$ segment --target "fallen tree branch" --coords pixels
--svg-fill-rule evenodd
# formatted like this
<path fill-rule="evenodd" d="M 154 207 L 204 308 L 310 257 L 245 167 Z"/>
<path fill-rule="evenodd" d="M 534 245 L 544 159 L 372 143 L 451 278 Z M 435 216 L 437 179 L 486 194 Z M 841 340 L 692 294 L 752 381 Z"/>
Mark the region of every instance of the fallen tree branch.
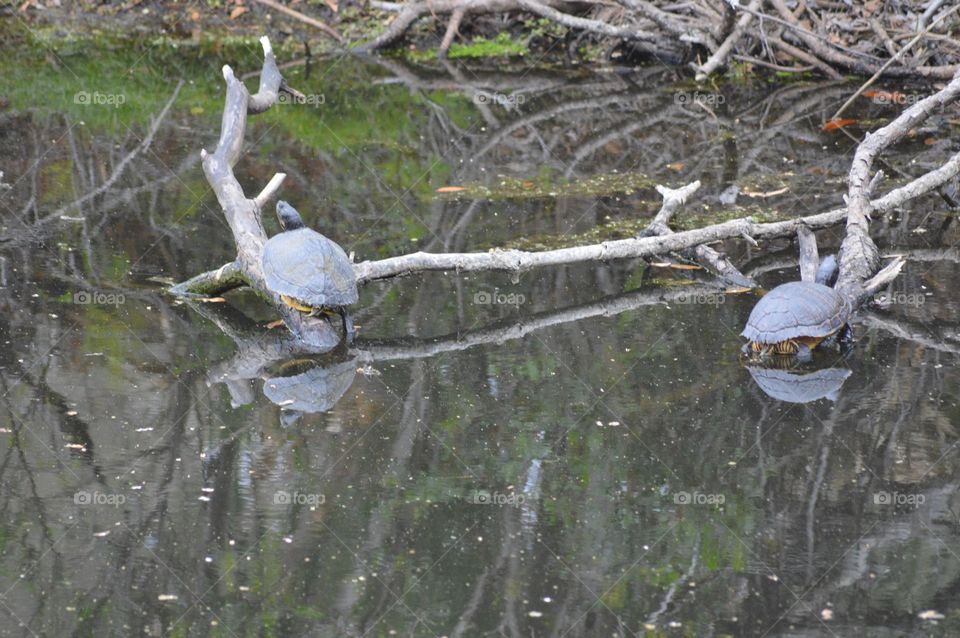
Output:
<path fill-rule="evenodd" d="M 840 292 L 859 299 L 864 293 L 862 288 L 865 281 L 876 274 L 879 258 L 878 250 L 869 235 L 868 228 L 871 210 L 869 191 L 871 182 L 870 169 L 877 156 L 884 150 L 902 138 L 937 109 L 941 109 L 960 95 L 960 71 L 951 82 L 941 90 L 911 106 L 889 124 L 867 135 L 857 148 L 851 167 L 848 179 L 849 188 L 847 197 L 848 211 L 845 237 L 840 250 L 840 272 L 836 287 Z"/>
<path fill-rule="evenodd" d="M 792 45 L 775 36 L 768 36 L 768 41 L 776 47 L 785 53 L 796 59 L 806 63 L 820 70 L 823 74 L 832 79 L 841 79 L 843 76 L 830 66 L 815 56 Z"/>
<path fill-rule="evenodd" d="M 517 8 L 516 0 L 441 0 L 430 2 L 422 0 L 402 4 L 400 10 L 385 31 L 368 43 L 357 46 L 353 50 L 361 53 L 370 52 L 388 46 L 401 38 L 412 25 L 422 17 L 429 15 L 445 14 L 460 10 L 469 11 L 473 14 L 481 13 L 502 12 Z"/>
<path fill-rule="evenodd" d="M 429 270 L 476 271 L 500 270 L 518 272 L 540 265 L 572 263 L 598 258 L 605 244 L 617 243 L 620 257 L 647 257 L 690 248 L 704 242 L 746 236 L 763 239 L 789 237 L 795 235 L 801 226 L 814 230 L 831 227 L 844 222 L 849 214 L 846 207 L 821 213 L 777 222 L 756 223 L 749 216 L 706 228 L 673 233 L 669 238 L 660 237 L 621 240 L 583 248 L 594 248 L 593 253 L 588 254 L 579 249 L 563 249 L 563 256 L 549 255 L 539 263 L 525 262 L 520 258 L 545 254 L 497 250 L 486 253 L 439 254 L 420 253 L 355 264 L 358 284 Z M 912 200 L 931 192 L 960 174 L 960 152 L 942 166 L 870 202 L 871 209 L 879 213 L 889 212 Z M 237 278 L 218 277 L 215 270 L 198 275 L 174 287 L 171 291 L 177 294 L 217 295 L 242 285 Z M 226 272 L 231 273 L 232 264 L 225 264 Z M 614 259 L 608 251 L 606 259 Z M 574 258 L 566 262 L 563 257 Z M 558 251 L 543 251 L 550 254 Z"/>
<path fill-rule="evenodd" d="M 466 9 L 462 7 L 458 7 L 451 14 L 445 34 L 438 49 L 437 55 L 442 58 L 446 56 L 455 36 L 458 34 L 459 27 L 466 13 Z"/>
<path fill-rule="evenodd" d="M 798 259 L 801 278 L 801 281 L 812 282 L 816 281 L 816 275 L 820 262 L 819 254 L 816 239 L 812 231 L 807 227 L 804 226 L 798 229 L 799 258 Z"/>
<path fill-rule="evenodd" d="M 652 222 L 637 237 L 663 236 L 670 235 L 674 232 L 668 225 L 669 220 L 700 187 L 700 182 L 696 181 L 679 189 L 672 189 L 659 185 L 655 188 L 663 197 L 663 205 Z M 689 257 L 716 273 L 724 283 L 735 286 L 752 288 L 756 286 L 755 282 L 741 273 L 723 254 L 706 245 L 699 245 L 682 252 Z"/>
<path fill-rule="evenodd" d="M 491 14 L 512 14 L 505 19 L 516 23 L 525 22 L 525 14 L 532 14 L 578 34 L 578 40 L 591 35 L 609 53 L 622 42 L 651 56 L 678 64 L 705 53 L 703 63 L 690 63 L 701 82 L 726 65 L 731 57 L 774 68 L 778 67 L 770 49 L 776 49 L 836 80 L 844 71 L 876 76 L 950 79 L 959 68 L 960 53 L 948 32 L 938 33 L 933 29 L 946 25 L 956 6 L 940 12 L 929 26 L 920 26 L 915 33 L 902 34 L 903 22 L 895 11 L 884 11 L 865 19 L 854 4 L 848 11 L 834 2 L 815 11 L 811 6 L 801 5 L 814 24 L 805 24 L 780 0 L 769 0 L 776 14 L 763 12 L 764 0 L 752 0 L 746 5 L 735 0 L 719 3 L 665 3 L 642 0 L 617 0 L 605 3 L 582 3 L 571 0 L 414 0 L 404 3 L 367 0 L 370 8 L 397 14 L 386 30 L 369 42 L 356 47 L 354 51 L 369 52 L 389 46 L 400 40 L 420 18 L 450 16 L 438 53 L 442 59 L 463 20 Z M 935 43 L 910 57 L 906 56 L 921 41 Z M 852 34 L 853 43 L 837 35 L 837 30 Z M 911 39 L 900 48 L 894 42 L 899 38 Z M 919 11 L 919 6 L 903 7 L 902 12 Z M 540 39 L 529 27 L 525 25 L 529 37 Z M 927 63 L 931 58 L 944 63 L 937 65 Z M 768 32 L 771 24 L 776 32 Z"/>
<path fill-rule="evenodd" d="M 659 35 L 630 26 L 623 27 L 596 20 L 579 17 L 559 11 L 548 5 L 534 0 L 518 0 L 518 5 L 522 8 L 562 25 L 571 28 L 583 30 L 608 36 L 636 40 L 642 42 L 654 42 L 661 39 Z"/>

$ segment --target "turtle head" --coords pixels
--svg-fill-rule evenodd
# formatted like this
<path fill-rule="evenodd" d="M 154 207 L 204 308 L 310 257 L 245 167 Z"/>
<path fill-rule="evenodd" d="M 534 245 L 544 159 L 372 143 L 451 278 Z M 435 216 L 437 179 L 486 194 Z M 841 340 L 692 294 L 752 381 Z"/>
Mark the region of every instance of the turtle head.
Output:
<path fill-rule="evenodd" d="M 287 231 L 303 228 L 304 224 L 298 211 L 286 202 L 281 200 L 277 202 L 276 211 L 282 230 Z"/>
<path fill-rule="evenodd" d="M 832 286 L 836 281 L 838 270 L 838 264 L 835 256 L 831 255 L 823 259 L 817 271 L 815 279 L 816 283 L 828 286 Z"/>

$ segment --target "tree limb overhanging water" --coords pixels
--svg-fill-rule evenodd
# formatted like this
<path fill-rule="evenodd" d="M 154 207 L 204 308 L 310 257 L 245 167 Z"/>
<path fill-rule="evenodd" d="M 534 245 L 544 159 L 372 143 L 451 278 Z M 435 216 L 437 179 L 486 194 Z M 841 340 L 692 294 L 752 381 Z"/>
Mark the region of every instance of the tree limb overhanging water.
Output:
<path fill-rule="evenodd" d="M 674 234 L 665 224 L 699 186 L 697 182 L 677 191 L 659 187 L 665 201 L 660 213 L 639 237 L 537 252 L 495 249 L 482 253 L 434 253 L 422 252 L 354 264 L 358 283 L 430 271 L 461 272 L 497 270 L 518 273 L 539 267 L 652 256 L 688 250 L 705 265 L 714 269 L 724 280 L 741 284 L 752 284 L 728 260 L 705 244 L 739 236 L 755 243 L 757 238 L 776 237 L 846 222 L 846 236 L 841 247 L 837 288 L 856 308 L 898 275 L 905 261 L 900 256 L 879 270 L 879 255 L 868 230 L 869 215 L 919 197 L 946 183 L 960 172 L 960 155 L 873 202 L 869 197 L 882 177 L 870 178 L 870 167 L 881 151 L 898 141 L 935 111 L 960 96 L 960 72 L 940 91 L 905 110 L 893 122 L 869 135 L 858 146 L 849 175 L 848 207 L 783 222 L 756 223 L 750 216 Z M 262 113 L 275 103 L 283 81 L 267 37 L 263 37 L 264 60 L 259 92 L 252 97 L 228 65 L 224 67 L 227 90 L 220 141 L 213 155 L 202 150 L 204 171 L 224 210 L 237 247 L 237 260 L 172 287 L 171 292 L 178 296 L 215 295 L 245 284 L 271 301 L 293 334 L 315 346 L 332 347 L 337 341 L 328 322 L 294 311 L 266 286 L 260 263 L 266 238 L 261 218 L 262 208 L 280 187 L 286 175 L 276 174 L 255 199 L 247 199 L 232 170 L 242 147 L 247 113 Z"/>

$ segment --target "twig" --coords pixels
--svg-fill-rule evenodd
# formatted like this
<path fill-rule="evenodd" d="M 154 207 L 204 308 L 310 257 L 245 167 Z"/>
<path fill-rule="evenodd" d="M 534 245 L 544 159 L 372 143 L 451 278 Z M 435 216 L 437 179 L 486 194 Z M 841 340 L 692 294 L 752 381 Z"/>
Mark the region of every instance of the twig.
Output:
<path fill-rule="evenodd" d="M 258 209 L 262 211 L 267 202 L 275 195 L 286 177 L 286 173 L 276 173 L 268 183 L 254 199 Z"/>
<path fill-rule="evenodd" d="M 773 63 L 750 56 L 738 54 L 734 54 L 730 56 L 736 60 L 782 72 L 795 73 L 800 73 L 810 71 L 816 68 L 813 64 L 801 67 L 790 67 Z"/>
<path fill-rule="evenodd" d="M 655 189 L 663 196 L 663 203 L 661 209 L 647 227 L 637 237 L 664 236 L 674 234 L 673 230 L 668 227 L 669 220 L 700 187 L 700 182 L 696 181 L 679 189 L 671 189 L 658 184 Z M 755 282 L 741 273 L 723 254 L 706 245 L 699 245 L 683 252 L 705 267 L 714 271 L 725 283 L 736 286 L 752 288 L 756 286 Z"/>
<path fill-rule="evenodd" d="M 465 7 L 458 7 L 452 12 L 448 22 L 448 26 L 440 45 L 437 54 L 441 58 L 446 57 L 448 49 L 451 45 L 454 38 L 457 35 L 459 27 L 466 12 Z"/>
<path fill-rule="evenodd" d="M 753 15 L 762 4 L 762 0 L 752 0 L 746 11 L 737 22 L 733 30 L 719 47 L 702 66 L 698 67 L 695 79 L 698 82 L 702 82 L 714 72 L 717 68 L 723 64 L 733 48 L 741 38 L 744 32 L 753 19 Z"/>
<path fill-rule="evenodd" d="M 837 80 L 843 76 L 830 66 L 815 56 L 788 43 L 776 36 L 768 35 L 768 42 L 794 58 L 814 66 L 828 77 Z"/>

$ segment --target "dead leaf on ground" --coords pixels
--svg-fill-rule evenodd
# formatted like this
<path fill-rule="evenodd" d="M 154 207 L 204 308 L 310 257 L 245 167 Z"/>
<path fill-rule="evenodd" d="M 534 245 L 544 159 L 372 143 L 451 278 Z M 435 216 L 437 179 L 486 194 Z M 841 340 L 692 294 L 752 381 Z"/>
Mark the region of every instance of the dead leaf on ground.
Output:
<path fill-rule="evenodd" d="M 461 192 L 466 190 L 466 188 L 461 186 L 445 186 L 436 189 L 436 193 L 450 193 Z"/>
<path fill-rule="evenodd" d="M 682 162 L 671 163 L 666 165 L 666 167 L 677 172 L 681 171 L 685 168 L 685 164 Z"/>
<path fill-rule="evenodd" d="M 276 328 L 284 325 L 284 322 L 281 320 L 276 320 L 271 322 L 265 327 L 268 329 L 274 329 Z"/>
<path fill-rule="evenodd" d="M 235 19 L 242 15 L 248 11 L 247 7 L 241 6 L 236 6 L 231 12 L 229 16 L 231 20 Z"/>

